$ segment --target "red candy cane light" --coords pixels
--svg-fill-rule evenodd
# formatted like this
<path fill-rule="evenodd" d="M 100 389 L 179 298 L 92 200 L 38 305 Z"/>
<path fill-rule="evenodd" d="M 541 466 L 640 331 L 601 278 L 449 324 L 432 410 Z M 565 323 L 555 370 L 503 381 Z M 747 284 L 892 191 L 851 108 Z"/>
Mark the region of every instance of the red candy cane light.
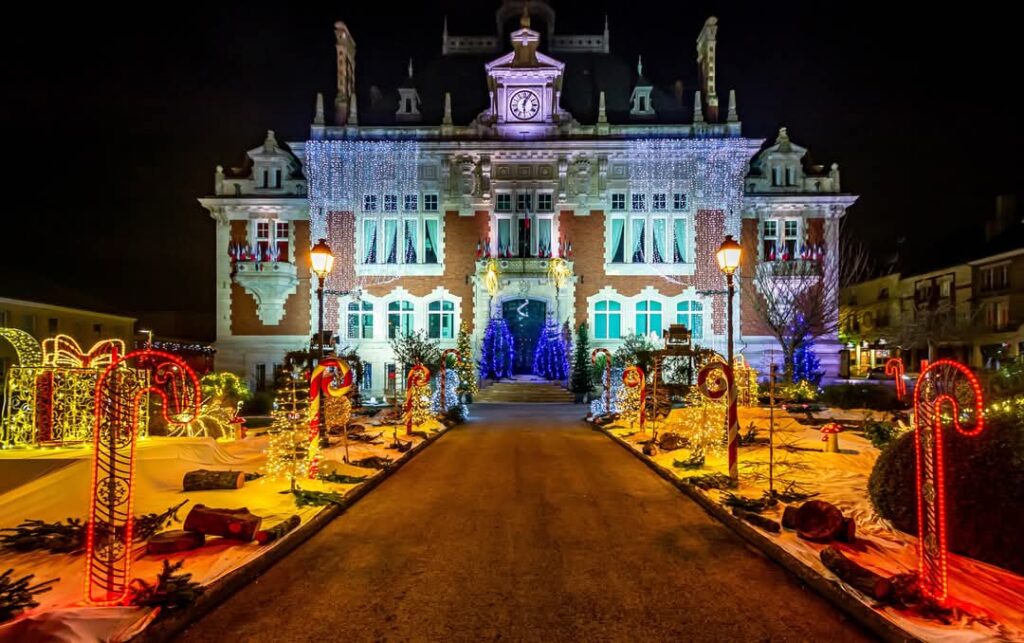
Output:
<path fill-rule="evenodd" d="M 321 417 L 320 408 L 324 401 L 323 396 L 340 397 L 347 394 L 353 386 L 353 374 L 347 362 L 336 358 L 325 358 L 319 362 L 310 374 L 310 385 L 308 414 L 310 428 L 309 461 L 309 474 L 310 480 L 316 478 L 318 471 L 318 458 L 315 454 L 319 437 Z M 334 386 L 336 376 L 340 383 Z"/>
<path fill-rule="evenodd" d="M 699 371 L 697 381 L 698 389 L 707 399 L 717 400 L 727 395 L 727 428 L 728 462 L 730 479 L 734 481 L 738 480 L 738 429 L 737 392 L 734 383 L 733 369 L 728 365 L 716 359 L 707 364 Z M 717 386 L 711 386 L 712 381 L 716 382 Z"/>
<path fill-rule="evenodd" d="M 982 391 L 977 379 L 966 366 L 951 360 L 939 360 L 930 364 L 921 374 L 914 392 L 915 441 L 918 514 L 918 543 L 920 584 L 922 592 L 941 604 L 946 600 L 948 593 L 948 555 L 943 427 L 950 423 L 958 434 L 968 437 L 978 436 L 984 428 Z M 961 404 L 971 404 L 973 428 L 965 428 L 961 423 L 961 414 L 968 409 L 961 409 Z"/>
<path fill-rule="evenodd" d="M 902 401 L 906 395 L 906 383 L 904 379 L 905 368 L 902 359 L 898 357 L 894 357 L 887 360 L 885 364 L 885 374 L 893 376 L 895 380 L 896 394 L 898 399 Z"/>
<path fill-rule="evenodd" d="M 165 420 L 172 424 L 185 424 L 198 416 L 201 398 L 199 380 L 186 363 L 175 355 L 153 350 L 138 350 L 119 358 L 114 352 L 110 364 L 100 376 L 96 384 L 95 403 L 94 454 L 89 523 L 87 527 L 85 589 L 86 602 L 95 605 L 113 605 L 123 603 L 127 596 L 131 562 L 136 439 L 138 431 L 140 405 L 146 402 L 146 393 L 154 393 L 160 396 Z"/>

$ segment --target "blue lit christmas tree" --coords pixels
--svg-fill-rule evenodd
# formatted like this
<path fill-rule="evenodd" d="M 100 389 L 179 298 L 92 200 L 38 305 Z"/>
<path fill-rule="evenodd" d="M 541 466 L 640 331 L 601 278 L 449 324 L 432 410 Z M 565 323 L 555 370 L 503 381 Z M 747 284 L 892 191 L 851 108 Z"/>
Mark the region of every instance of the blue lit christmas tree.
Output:
<path fill-rule="evenodd" d="M 793 355 L 793 381 L 798 382 L 802 380 L 806 380 L 816 385 L 819 383 L 823 375 L 820 363 L 813 348 L 813 342 L 806 339 L 795 351 Z"/>
<path fill-rule="evenodd" d="M 481 349 L 481 358 L 479 364 L 481 377 L 494 379 L 511 378 L 514 360 L 514 341 L 507 323 L 503 318 L 495 317 L 490 320 L 486 329 Z"/>
<path fill-rule="evenodd" d="M 568 374 L 568 359 L 566 342 L 558 323 L 548 323 L 545 327 L 543 332 L 538 340 L 533 363 L 533 373 L 549 380 L 565 380 Z"/>

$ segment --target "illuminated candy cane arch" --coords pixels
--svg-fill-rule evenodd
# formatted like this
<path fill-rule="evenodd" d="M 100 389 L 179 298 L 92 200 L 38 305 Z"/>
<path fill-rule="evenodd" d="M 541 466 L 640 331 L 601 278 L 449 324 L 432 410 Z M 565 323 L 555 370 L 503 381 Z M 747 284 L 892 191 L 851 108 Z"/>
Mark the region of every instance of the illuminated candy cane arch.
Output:
<path fill-rule="evenodd" d="M 446 395 L 447 389 L 446 385 L 447 371 L 447 359 L 449 355 L 454 355 L 457 360 L 461 358 L 461 353 L 456 348 L 449 348 L 442 351 L 441 358 L 439 375 L 440 383 L 440 389 L 439 393 L 440 399 L 440 410 L 442 415 L 447 413 L 448 408 L 446 402 Z"/>
<path fill-rule="evenodd" d="M 727 434 L 729 477 L 733 480 L 738 480 L 738 429 L 737 392 L 734 381 L 733 369 L 728 365 L 716 359 L 704 366 L 698 373 L 697 386 L 702 395 L 712 400 L 717 400 L 727 395 Z"/>
<path fill-rule="evenodd" d="M 887 360 L 885 364 L 885 374 L 895 377 L 896 394 L 898 399 L 902 401 L 906 395 L 906 383 L 903 376 L 905 371 L 904 365 L 902 359 L 898 357 L 894 357 Z"/>
<path fill-rule="evenodd" d="M 412 367 L 407 378 L 406 387 L 406 397 L 404 405 L 404 409 L 407 435 L 411 435 L 414 416 L 415 397 L 421 390 L 429 384 L 430 373 L 428 368 L 422 364 L 418 363 Z"/>
<path fill-rule="evenodd" d="M 90 512 L 86 544 L 86 601 L 95 605 L 112 605 L 122 603 L 127 595 L 131 561 L 136 437 L 140 427 L 140 407 L 148 402 L 147 393 L 155 393 L 161 397 L 164 417 L 171 424 L 186 423 L 198 416 L 201 398 L 199 379 L 183 360 L 171 354 L 152 350 L 138 350 L 121 357 L 116 356 L 98 379 L 95 396 L 94 454 Z"/>
<path fill-rule="evenodd" d="M 945 602 L 948 587 L 947 562 L 948 557 L 943 434 L 944 425 L 951 424 L 957 433 L 967 437 L 978 436 L 984 428 L 982 392 L 977 379 L 966 366 L 951 360 L 939 360 L 930 364 L 921 374 L 914 392 L 915 439 L 918 512 L 918 544 L 920 585 L 923 593 L 941 603 Z M 968 411 L 972 428 L 965 428 L 961 423 L 961 414 Z"/>
<path fill-rule="evenodd" d="M 611 376 L 612 360 L 610 352 L 604 348 L 596 348 L 591 353 L 591 358 L 592 364 L 597 364 L 597 354 L 603 354 L 604 358 L 604 376 L 603 387 L 605 395 L 605 414 L 611 413 Z"/>
<path fill-rule="evenodd" d="M 623 383 L 626 388 L 638 388 L 639 406 L 639 429 L 642 434 L 645 430 L 646 410 L 646 380 L 643 371 L 638 366 L 632 365 L 625 368 L 623 372 Z"/>
<path fill-rule="evenodd" d="M 353 385 L 353 375 L 350 367 L 346 361 L 335 358 L 327 358 L 320 361 L 310 374 L 310 384 L 308 414 L 310 427 L 308 456 L 309 464 L 309 475 L 311 479 L 317 477 L 318 469 L 317 444 L 321 427 L 321 405 L 327 405 L 330 399 L 344 398 L 350 391 Z"/>

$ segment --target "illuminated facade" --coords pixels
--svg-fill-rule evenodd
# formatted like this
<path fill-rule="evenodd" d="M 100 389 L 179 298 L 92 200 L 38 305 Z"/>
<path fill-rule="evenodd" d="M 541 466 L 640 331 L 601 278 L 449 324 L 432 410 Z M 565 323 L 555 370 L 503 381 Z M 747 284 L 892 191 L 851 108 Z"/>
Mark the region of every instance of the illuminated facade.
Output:
<path fill-rule="evenodd" d="M 717 20 L 710 17 L 696 36 L 698 89 L 667 91 L 645 77 L 657 66 L 627 63 L 611 54 L 609 24 L 593 35 L 561 35 L 555 31 L 555 13 L 547 3 L 510 0 L 497 8 L 497 34 L 456 37 L 444 25 L 440 56 L 426 64 L 408 64 L 405 80 L 392 91 L 355 94 L 356 44 L 344 23 L 336 23 L 337 85 L 332 110 L 319 94 L 308 141 L 280 144 L 271 131 L 239 170 L 217 169 L 214 195 L 199 200 L 217 222 L 217 366 L 245 374 L 257 389 L 269 382 L 285 351 L 308 345 L 317 317 L 315 289 L 306 254 L 313 240 L 326 237 L 337 258 L 325 304 L 326 327 L 337 330 L 339 346 L 354 346 L 367 363 L 363 388 L 378 396 L 389 384 L 401 381 L 388 344 L 389 336 L 419 330 L 453 348 L 461 320 L 469 322 L 477 350 L 489 316 L 505 316 L 517 341 L 517 371 L 530 369 L 534 346 L 547 321 L 588 323 L 595 346 L 614 349 L 628 333 L 660 335 L 672 322 L 688 325 L 696 343 L 724 351 L 726 332 L 724 281 L 713 256 L 725 234 L 734 234 L 750 251 L 747 261 L 799 262 L 814 254 L 833 256 L 838 245 L 838 223 L 856 197 L 840 193 L 838 166 L 811 166 L 783 128 L 772 146 L 743 135 L 734 91 L 721 101 L 716 84 Z M 736 301 L 737 347 L 757 369 L 772 343 L 739 297 Z M 818 349 L 824 367 L 835 372 L 838 346 L 833 338 Z M 569 271 L 557 286 L 549 276 L 549 260 L 564 257 Z M 484 265 L 496 257 L 500 270 L 496 287 L 485 278 Z M 452 86 L 452 77 L 482 80 Z"/>

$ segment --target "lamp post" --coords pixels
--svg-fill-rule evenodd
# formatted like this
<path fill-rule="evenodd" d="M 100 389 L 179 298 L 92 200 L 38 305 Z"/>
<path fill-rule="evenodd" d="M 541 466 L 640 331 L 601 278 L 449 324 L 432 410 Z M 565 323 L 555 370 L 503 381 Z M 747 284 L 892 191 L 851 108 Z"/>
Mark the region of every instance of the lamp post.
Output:
<path fill-rule="evenodd" d="M 721 271 L 725 274 L 727 283 L 727 364 L 729 387 L 727 440 L 730 478 L 735 482 L 738 478 L 738 426 L 736 381 L 733 373 L 734 345 L 734 337 L 733 302 L 735 292 L 734 279 L 734 273 L 739 268 L 742 251 L 740 244 L 735 241 L 731 235 L 727 235 L 716 254 L 716 258 Z"/>
<path fill-rule="evenodd" d="M 324 285 L 325 279 L 330 273 L 333 267 L 334 257 L 325 239 L 320 239 L 310 251 L 310 259 L 312 271 L 318 276 L 317 296 L 318 300 L 318 332 L 317 339 L 319 346 L 319 355 L 321 361 L 325 357 L 323 341 L 324 311 Z M 324 411 L 326 405 L 322 402 L 318 408 L 319 443 L 322 448 L 329 447 L 329 442 L 327 434 L 326 419 Z"/>

